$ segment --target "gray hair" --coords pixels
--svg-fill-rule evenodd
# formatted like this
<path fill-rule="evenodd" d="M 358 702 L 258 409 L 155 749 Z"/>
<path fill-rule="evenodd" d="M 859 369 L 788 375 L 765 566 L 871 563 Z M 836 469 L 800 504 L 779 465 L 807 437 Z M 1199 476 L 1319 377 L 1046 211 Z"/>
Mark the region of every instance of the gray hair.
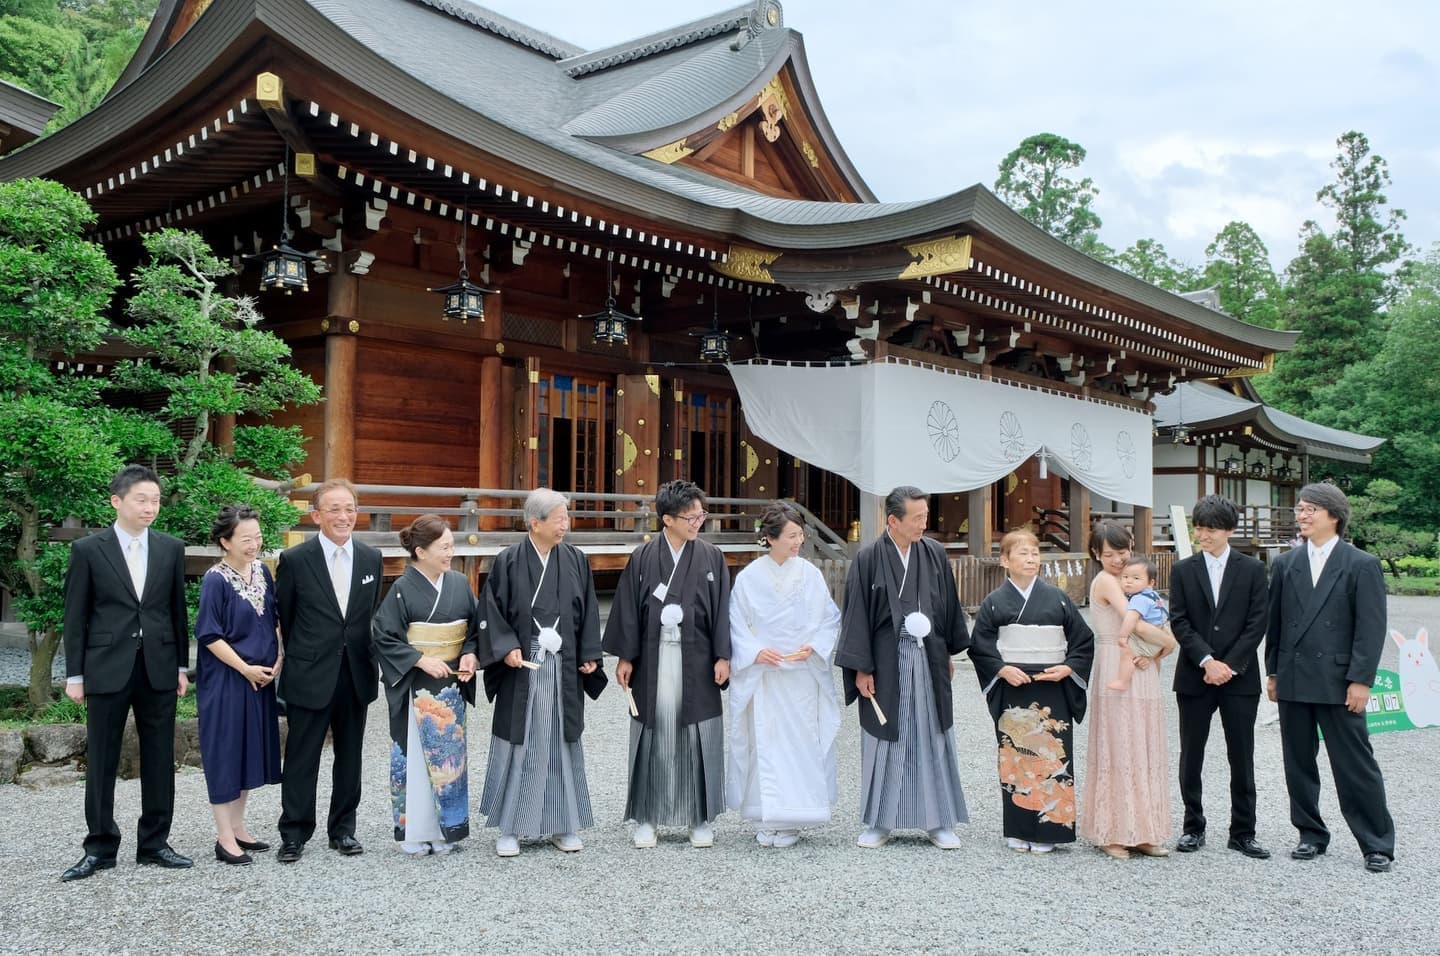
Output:
<path fill-rule="evenodd" d="M 526 530 L 529 530 L 533 521 L 545 521 L 556 507 L 568 505 L 568 500 L 565 495 L 548 488 L 541 487 L 533 490 L 527 497 L 523 506 L 523 516 Z"/>
<path fill-rule="evenodd" d="M 1347 497 L 1342 490 L 1330 483 L 1312 483 L 1301 488 L 1297 495 L 1297 502 L 1305 502 L 1328 512 L 1336 521 L 1336 534 L 1343 538 L 1350 518 L 1350 504 Z"/>
<path fill-rule="evenodd" d="M 892 516 L 900 520 L 905 519 L 909 501 L 917 500 L 925 501 L 929 497 L 918 487 L 901 485 L 895 488 L 885 497 L 885 512 L 887 517 Z"/>

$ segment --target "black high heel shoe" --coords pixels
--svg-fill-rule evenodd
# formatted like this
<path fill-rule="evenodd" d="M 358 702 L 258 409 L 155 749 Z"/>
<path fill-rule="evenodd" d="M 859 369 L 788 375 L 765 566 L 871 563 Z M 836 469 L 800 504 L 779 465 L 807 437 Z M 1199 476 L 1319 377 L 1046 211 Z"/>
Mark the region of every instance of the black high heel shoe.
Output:
<path fill-rule="evenodd" d="M 250 852 L 263 852 L 271 849 L 271 845 L 265 842 L 257 840 L 252 842 L 236 838 L 236 843 L 242 850 Z"/>
<path fill-rule="evenodd" d="M 222 847 L 220 843 L 217 841 L 214 848 L 216 861 L 231 865 L 249 865 L 253 862 L 253 858 L 244 852 L 232 855 Z"/>

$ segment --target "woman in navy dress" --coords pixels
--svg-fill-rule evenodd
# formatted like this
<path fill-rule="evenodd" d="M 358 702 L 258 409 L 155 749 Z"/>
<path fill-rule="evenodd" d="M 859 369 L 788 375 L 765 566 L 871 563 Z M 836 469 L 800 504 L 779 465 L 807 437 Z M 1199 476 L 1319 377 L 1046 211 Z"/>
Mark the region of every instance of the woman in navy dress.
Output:
<path fill-rule="evenodd" d="M 200 747 L 209 798 L 216 823 L 215 859 L 228 864 L 251 864 L 250 852 L 266 851 L 269 845 L 254 838 L 243 818 L 249 792 L 259 786 L 281 782 L 279 730 L 274 682 L 279 676 L 282 656 L 277 638 L 274 584 L 267 567 L 257 559 L 263 544 L 258 513 L 247 505 L 237 504 L 222 508 L 212 530 L 212 539 L 224 552 L 223 559 L 203 576 L 195 634 L 198 643 L 197 682 Z"/>

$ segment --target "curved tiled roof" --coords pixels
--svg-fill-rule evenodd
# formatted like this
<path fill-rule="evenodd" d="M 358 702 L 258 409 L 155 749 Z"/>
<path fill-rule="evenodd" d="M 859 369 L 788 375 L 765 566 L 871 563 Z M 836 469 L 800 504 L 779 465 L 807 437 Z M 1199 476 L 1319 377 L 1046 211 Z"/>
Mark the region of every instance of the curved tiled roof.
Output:
<path fill-rule="evenodd" d="M 750 24 L 750 16 L 756 4 L 745 5 L 683 25 L 603 49 L 575 56 L 561 63 L 561 67 L 572 78 L 600 71 L 658 53 L 676 49 L 717 36 L 733 34 Z"/>
<path fill-rule="evenodd" d="M 1294 445 L 1302 452 L 1334 460 L 1365 462 L 1386 439 L 1349 432 L 1321 425 L 1204 382 L 1185 382 L 1177 385 L 1170 394 L 1154 396 L 1155 424 L 1158 428 L 1170 428 L 1180 424 L 1195 428 L 1219 427 L 1232 425 L 1253 424 L 1276 438 Z"/>
<path fill-rule="evenodd" d="M 558 60 L 574 57 L 584 52 L 582 48 L 575 46 L 546 33 L 531 28 L 466 0 L 414 0 L 506 39 L 530 48 Z"/>

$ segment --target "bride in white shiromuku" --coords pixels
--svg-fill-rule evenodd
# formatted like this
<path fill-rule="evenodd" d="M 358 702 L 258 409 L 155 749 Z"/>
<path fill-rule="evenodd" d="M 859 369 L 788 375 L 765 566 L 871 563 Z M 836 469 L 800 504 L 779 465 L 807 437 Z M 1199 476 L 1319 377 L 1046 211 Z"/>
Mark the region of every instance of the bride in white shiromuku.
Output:
<path fill-rule="evenodd" d="M 793 505 L 776 501 L 761 516 L 761 531 L 770 551 L 738 572 L 730 597 L 731 642 L 730 751 L 727 803 L 757 827 L 757 842 L 764 846 L 788 847 L 797 842 L 800 828 L 828 823 L 837 794 L 835 741 L 841 717 L 829 660 L 839 633 L 840 613 L 818 568 L 797 556 L 805 538 L 802 516 Z"/>

